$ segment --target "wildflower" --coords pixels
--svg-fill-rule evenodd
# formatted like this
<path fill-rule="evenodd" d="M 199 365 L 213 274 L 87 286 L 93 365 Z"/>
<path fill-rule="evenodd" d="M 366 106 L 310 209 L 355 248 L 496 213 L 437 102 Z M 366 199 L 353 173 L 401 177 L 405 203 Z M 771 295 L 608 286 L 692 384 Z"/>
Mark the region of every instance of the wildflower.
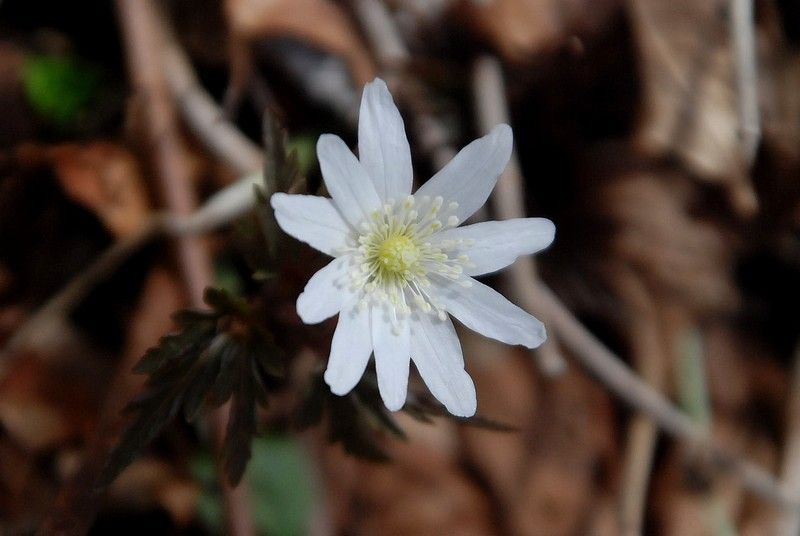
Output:
<path fill-rule="evenodd" d="M 297 312 L 305 324 L 316 324 L 339 313 L 324 379 L 334 394 L 345 395 L 357 384 L 374 352 L 379 390 L 386 407 L 395 412 L 405 404 L 410 364 L 412 360 L 431 393 L 455 416 L 473 416 L 477 405 L 474 384 L 464 368 L 463 354 L 450 315 L 472 330 L 505 343 L 535 348 L 547 338 L 543 324 L 489 287 L 472 278 L 510 265 L 518 256 L 533 253 L 547 247 L 554 238 L 554 225 L 547 219 L 529 218 L 487 222 L 458 226 L 484 204 L 511 156 L 512 129 L 503 123 L 459 152 L 456 157 L 412 195 L 412 162 L 403 122 L 384 81 L 377 79 L 365 87 L 361 102 L 358 133 L 358 160 L 339 137 L 325 133 L 318 140 L 317 151 L 323 177 L 332 198 L 275 193 L 270 200 L 280 226 L 288 234 L 335 258 L 312 277 L 297 301 Z"/>

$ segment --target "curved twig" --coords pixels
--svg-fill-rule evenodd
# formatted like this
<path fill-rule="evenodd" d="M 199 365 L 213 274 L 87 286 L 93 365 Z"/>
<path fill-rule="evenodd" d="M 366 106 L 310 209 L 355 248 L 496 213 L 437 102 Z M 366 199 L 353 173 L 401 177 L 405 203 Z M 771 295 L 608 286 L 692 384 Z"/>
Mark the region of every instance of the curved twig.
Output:
<path fill-rule="evenodd" d="M 497 124 L 510 122 L 505 86 L 500 62 L 495 57 L 485 56 L 476 60 L 473 72 L 473 82 L 478 122 L 482 133 L 487 133 Z M 514 150 L 508 165 L 498 181 L 491 198 L 492 206 L 498 218 L 502 220 L 527 217 L 524 202 L 524 182 L 517 154 Z M 530 286 L 536 284 L 539 279 L 534 259 L 530 256 L 522 256 L 512 265 L 506 273 L 510 281 L 513 293 L 522 307 L 529 312 L 536 306 L 529 291 Z M 559 350 L 557 338 L 551 333 L 544 344 L 532 352 L 542 371 L 549 376 L 555 376 L 566 370 L 566 362 Z M 549 320 L 545 316 L 539 319 L 547 325 Z"/>
<path fill-rule="evenodd" d="M 551 328 L 559 334 L 562 344 L 570 350 L 583 366 L 620 398 L 634 408 L 650 416 L 666 433 L 691 445 L 699 452 L 706 453 L 717 466 L 735 476 L 752 492 L 787 509 L 800 510 L 800 502 L 791 494 L 785 491 L 768 471 L 749 461 L 741 459 L 714 441 L 705 428 L 694 423 L 691 418 L 676 408 L 667 399 L 636 376 L 623 362 L 589 331 L 545 285 L 540 285 L 532 289 L 540 310 L 547 312 Z"/>

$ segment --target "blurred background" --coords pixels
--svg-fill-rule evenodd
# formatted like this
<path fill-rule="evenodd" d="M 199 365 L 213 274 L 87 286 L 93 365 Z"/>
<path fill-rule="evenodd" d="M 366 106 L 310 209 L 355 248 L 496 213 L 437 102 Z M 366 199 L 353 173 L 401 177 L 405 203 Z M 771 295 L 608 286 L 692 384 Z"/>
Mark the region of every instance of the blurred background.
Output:
<path fill-rule="evenodd" d="M 0 534 L 196 534 L 723 535 L 798 534 L 798 518 L 777 505 L 776 494 L 800 498 L 800 379 L 798 339 L 800 288 L 800 4 L 790 0 L 128 0 L 109 1 L 3 0 L 0 11 Z M 294 312 L 294 299 L 324 258 L 273 230 L 264 206 L 202 232 L 179 236 L 154 221 L 155 212 L 189 213 L 212 194 L 263 168 L 280 188 L 318 193 L 321 179 L 313 148 L 320 133 L 333 132 L 354 146 L 361 87 L 377 75 L 387 80 L 405 120 L 418 184 L 446 163 L 458 149 L 501 121 L 514 128 L 516 156 L 485 212 L 497 219 L 528 215 L 553 219 L 557 240 L 548 251 L 486 281 L 544 321 L 551 335 L 546 347 L 534 354 L 460 330 L 468 369 L 477 383 L 479 420 L 465 423 L 438 416 L 419 381 L 411 379 L 416 406 L 390 416 L 363 400 L 328 402 L 323 417 L 299 418 L 325 387 L 318 381 L 335 323 L 304 327 Z M 203 288 L 212 285 L 257 307 L 264 336 L 286 369 L 280 380 L 265 380 L 270 404 L 260 404 L 253 429 L 229 444 L 252 446 L 242 485 L 234 491 L 221 480 L 215 445 L 225 428 L 225 405 L 205 419 L 167 418 L 140 440 L 140 454 L 105 491 L 95 484 L 130 417 L 120 419 L 120 410 L 143 389 L 146 376 L 130 370 L 174 325 L 170 315 L 184 307 L 202 307 Z M 683 430 L 641 416 L 641 397 L 584 364 L 598 351 L 569 328 L 586 327 L 643 381 L 689 418 Z M 720 451 L 765 468 L 774 478 L 757 490 L 753 479 Z M 582 324 L 573 324 L 536 297 L 547 286 Z M 717 452 L 687 439 L 687 429 L 716 438 Z"/>

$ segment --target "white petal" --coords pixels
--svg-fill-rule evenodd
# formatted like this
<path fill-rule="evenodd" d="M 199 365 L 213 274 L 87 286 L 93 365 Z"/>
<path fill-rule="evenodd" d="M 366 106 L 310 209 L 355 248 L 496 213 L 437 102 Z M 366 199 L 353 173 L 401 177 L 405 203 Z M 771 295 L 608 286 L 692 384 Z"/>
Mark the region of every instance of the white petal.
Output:
<path fill-rule="evenodd" d="M 362 377 L 372 351 L 370 328 L 370 313 L 369 308 L 362 308 L 357 306 L 357 302 L 350 300 L 343 309 L 339 316 L 339 320 L 332 340 L 330 357 L 324 378 L 334 394 L 344 395 L 350 392 Z"/>
<path fill-rule="evenodd" d="M 392 411 L 400 410 L 406 401 L 410 358 L 410 330 L 408 321 L 402 322 L 395 330 L 392 326 L 385 310 L 379 306 L 374 306 L 372 312 L 372 341 L 374 348 L 375 361 L 379 391 L 386 407 Z"/>
<path fill-rule="evenodd" d="M 346 288 L 346 278 L 350 260 L 350 256 L 342 256 L 334 260 L 314 274 L 306 285 L 304 290 L 298 297 L 296 305 L 298 314 L 303 322 L 307 324 L 315 324 L 323 321 L 338 313 L 341 309 L 345 300 L 350 296 Z"/>
<path fill-rule="evenodd" d="M 462 417 L 469 417 L 475 414 L 477 406 L 476 393 L 473 381 L 464 369 L 463 356 L 459 341 L 452 323 L 448 317 L 443 321 L 427 315 L 423 315 L 413 321 L 411 337 L 412 358 L 423 380 L 433 395 L 454 415 Z"/>
<path fill-rule="evenodd" d="M 331 256 L 336 256 L 336 251 L 344 245 L 351 230 L 329 198 L 306 195 L 291 195 L 283 193 L 274 193 L 270 200 L 279 226 L 288 234 Z"/>
<path fill-rule="evenodd" d="M 474 240 L 472 245 L 459 248 L 456 253 L 467 255 L 472 266 L 465 267 L 464 272 L 474 276 L 494 272 L 511 264 L 520 256 L 534 253 L 543 249 L 551 244 L 555 235 L 555 226 L 550 220 L 542 218 L 521 218 L 508 220 L 483 222 L 447 230 L 434 235 L 436 240 Z"/>
<path fill-rule="evenodd" d="M 413 174 L 410 150 L 402 118 L 384 81 L 376 78 L 372 83 L 366 85 L 363 92 L 359 113 L 358 136 L 359 160 L 370 177 L 380 198 L 384 201 L 391 198 L 399 200 L 411 194 Z"/>
<path fill-rule="evenodd" d="M 444 305 L 445 309 L 470 329 L 486 336 L 508 344 L 525 346 L 534 349 L 546 340 L 545 326 L 537 319 L 512 303 L 493 289 L 473 279 L 470 287 L 463 287 L 455 283 L 437 278 L 436 281 L 439 291 L 436 295 Z"/>
<path fill-rule="evenodd" d="M 356 226 L 374 211 L 380 208 L 382 204 L 373 184 L 363 167 L 341 138 L 330 134 L 322 134 L 317 143 L 317 153 L 323 177 L 327 188 L 331 195 L 336 206 L 347 221 Z"/>
<path fill-rule="evenodd" d="M 511 128 L 505 124 L 499 124 L 487 135 L 474 141 L 465 147 L 442 169 L 415 192 L 415 197 L 428 196 L 432 197 L 441 196 L 446 204 L 454 201 L 460 204 L 454 213 L 460 221 L 464 221 L 484 204 L 495 185 L 499 176 L 508 163 L 511 154 L 513 139 Z"/>

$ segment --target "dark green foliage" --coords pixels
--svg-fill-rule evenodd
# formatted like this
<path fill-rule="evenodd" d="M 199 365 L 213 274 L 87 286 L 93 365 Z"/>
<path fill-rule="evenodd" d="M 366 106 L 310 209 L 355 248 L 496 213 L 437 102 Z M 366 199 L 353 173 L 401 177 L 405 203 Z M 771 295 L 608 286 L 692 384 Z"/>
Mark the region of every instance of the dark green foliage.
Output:
<path fill-rule="evenodd" d="M 301 442 L 289 436 L 269 434 L 252 440 L 252 456 L 243 479 L 247 486 L 252 515 L 257 534 L 278 535 L 296 535 L 307 534 L 318 500 L 318 487 L 313 469 L 313 464 Z M 197 500 L 197 512 L 200 523 L 206 528 L 208 534 L 225 534 L 225 527 L 222 506 L 223 502 L 216 474 L 216 464 L 213 454 L 207 450 L 199 450 L 190 462 L 191 473 L 200 486 L 200 494 Z"/>
<path fill-rule="evenodd" d="M 33 109 L 43 118 L 58 126 L 66 126 L 76 122 L 97 93 L 100 78 L 97 70 L 69 57 L 47 56 L 33 56 L 26 61 L 23 71 L 23 80 L 26 98 Z"/>
<path fill-rule="evenodd" d="M 328 438 L 331 443 L 340 443 L 347 454 L 374 461 L 388 461 L 389 457 L 381 444 L 381 435 L 387 435 L 406 440 L 405 433 L 384 405 L 380 396 L 374 371 L 368 370 L 357 386 L 347 396 L 339 396 L 332 393 L 324 381 L 322 372 L 317 373 L 312 380 L 308 394 L 297 415 L 296 423 L 301 428 L 306 428 L 320 423 L 327 410 L 328 419 Z M 409 392 L 408 399 L 402 410 L 421 422 L 432 423 L 435 417 L 444 417 L 468 425 L 506 432 L 515 431 L 513 427 L 479 416 L 468 418 L 455 417 L 448 413 L 445 408 L 431 399 Z"/>
<path fill-rule="evenodd" d="M 296 149 L 288 150 L 286 132 L 271 114 L 265 113 L 263 124 L 263 141 L 265 152 L 264 180 L 262 185 L 254 187 L 257 204 L 253 217 L 242 219 L 237 227 L 237 239 L 246 260 L 253 272 L 253 280 L 258 281 L 265 281 L 281 271 L 278 265 L 279 253 L 282 260 L 291 257 L 291 253 L 298 245 L 279 229 L 269 202 L 270 195 L 278 191 L 291 191 L 298 194 L 304 187 L 304 176 Z"/>
<path fill-rule="evenodd" d="M 181 311 L 174 316 L 179 329 L 176 333 L 163 337 L 158 346 L 148 351 L 135 368 L 136 372 L 149 375 L 144 392 L 125 409 L 134 417 L 111 455 L 100 483 L 107 486 L 180 412 L 187 421 L 195 420 L 205 406 L 218 407 L 232 399 L 231 411 L 223 447 L 223 463 L 230 482 L 235 485 L 241 478 L 251 454 L 250 443 L 257 430 L 257 405 L 265 406 L 267 402 L 267 383 L 273 378 L 279 378 L 283 372 L 281 353 L 273 344 L 271 336 L 259 327 L 246 301 L 219 289 L 208 289 L 204 298 L 211 311 Z"/>

